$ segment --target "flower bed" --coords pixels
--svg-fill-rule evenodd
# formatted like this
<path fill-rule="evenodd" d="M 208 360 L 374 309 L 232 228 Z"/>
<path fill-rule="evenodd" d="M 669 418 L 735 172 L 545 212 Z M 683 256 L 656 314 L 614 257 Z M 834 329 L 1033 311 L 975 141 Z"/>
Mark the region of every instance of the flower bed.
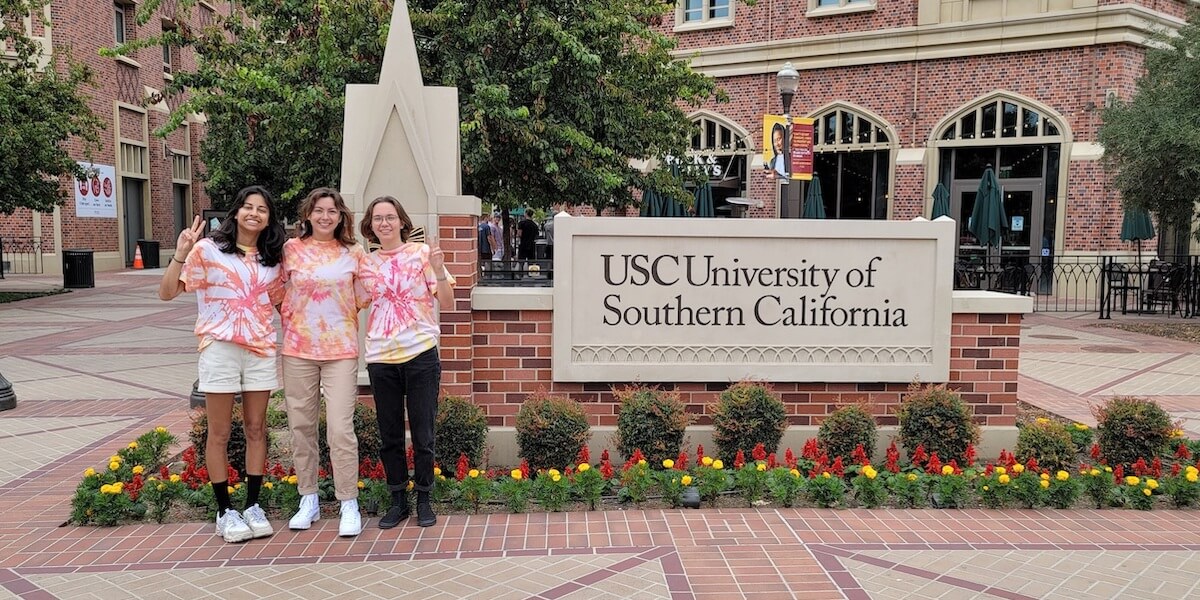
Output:
<path fill-rule="evenodd" d="M 1088 461 L 1071 469 L 1042 469 L 1033 458 L 1022 463 L 1005 450 L 995 461 L 979 464 L 970 445 L 963 465 L 917 447 L 904 464 L 894 442 L 889 448 L 883 465 L 872 465 L 860 444 L 846 462 L 839 456 L 831 461 L 812 438 L 798 457 L 789 447 L 781 460 L 758 444 L 747 459 L 740 450 L 729 466 L 697 447 L 693 458 L 685 452 L 652 466 L 637 449 L 623 465 L 614 465 L 606 449 L 595 464 L 584 447 L 572 465 L 532 472 L 525 462 L 513 469 L 490 469 L 471 464 L 464 453 L 450 471 L 437 466 L 434 499 L 444 511 L 474 513 L 486 511 L 585 510 L 625 506 L 681 507 L 692 489 L 710 506 L 906 507 L 1130 508 L 1140 510 L 1195 507 L 1200 499 L 1200 482 L 1195 457 L 1189 444 L 1181 439 L 1172 458 L 1139 459 L 1128 467 L 1108 467 L 1094 444 Z M 72 523 L 108 526 L 124 522 L 211 519 L 217 509 L 205 468 L 197 464 L 195 450 L 189 447 L 174 470 L 166 464 L 165 453 L 176 438 L 159 426 L 111 456 L 105 470 L 87 469 L 72 501 Z M 268 467 L 260 501 L 277 518 L 287 518 L 296 510 L 300 499 L 293 470 L 277 462 Z M 369 514 L 387 510 L 390 499 L 381 464 L 365 458 L 359 468 L 360 501 Z M 228 480 L 235 507 L 244 501 L 245 488 L 237 471 L 229 468 Z M 323 470 L 319 475 L 320 497 L 328 502 L 334 500 L 333 481 Z"/>

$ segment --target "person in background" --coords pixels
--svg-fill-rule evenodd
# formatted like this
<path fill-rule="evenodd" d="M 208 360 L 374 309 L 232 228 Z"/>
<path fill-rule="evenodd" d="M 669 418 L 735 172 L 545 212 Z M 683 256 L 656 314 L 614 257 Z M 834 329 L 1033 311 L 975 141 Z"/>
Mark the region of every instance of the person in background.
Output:
<path fill-rule="evenodd" d="M 552 261 L 554 257 L 554 219 L 561 206 L 552 204 L 550 214 L 543 224 L 543 231 L 546 242 L 545 251 L 545 259 Z"/>
<path fill-rule="evenodd" d="M 328 442 L 336 498 L 341 501 L 339 536 L 357 536 L 363 527 L 358 504 L 358 443 L 354 427 L 354 414 L 357 401 L 358 345 L 358 305 L 366 299 L 357 281 L 358 264 L 366 254 L 355 238 L 353 215 L 336 189 L 318 188 L 309 193 L 300 205 L 298 235 L 284 244 L 283 268 L 287 286 L 281 310 L 283 334 L 282 361 L 289 429 L 292 434 L 292 453 L 301 505 L 289 521 L 289 529 L 306 530 L 320 517 L 318 490 L 319 451 L 318 446 L 318 426 L 324 390 Z"/>
<path fill-rule="evenodd" d="M 361 261 L 358 274 L 370 306 L 366 337 L 366 363 L 377 410 L 379 430 L 382 442 L 381 457 L 393 503 L 378 525 L 383 529 L 393 528 L 409 517 L 408 487 L 409 475 L 405 449 L 405 424 L 406 410 L 414 451 L 414 481 L 418 526 L 427 527 L 437 522 L 429 497 L 433 488 L 435 446 L 434 431 L 441 371 L 438 349 L 440 334 L 439 309 L 451 309 L 454 304 L 451 278 L 446 275 L 442 251 L 422 243 L 409 242 L 414 228 L 413 222 L 395 197 L 383 196 L 368 204 L 360 232 L 381 247 Z"/>
<path fill-rule="evenodd" d="M 478 253 L 480 260 L 490 260 L 492 256 L 491 245 L 492 234 L 488 215 L 485 213 L 479 216 L 478 229 Z"/>
<path fill-rule="evenodd" d="M 524 218 L 519 222 L 517 226 L 519 237 L 518 255 L 517 258 L 521 260 L 535 260 L 535 254 L 536 242 L 539 232 L 539 228 L 533 219 L 534 213 L 533 209 L 527 208 L 524 213 Z"/>
<path fill-rule="evenodd" d="M 192 227 L 181 232 L 173 256 L 160 283 L 159 298 L 170 301 L 185 291 L 196 293 L 198 316 L 194 330 L 199 339 L 199 391 L 204 393 L 208 428 L 205 449 L 205 464 L 217 504 L 216 533 L 229 543 L 273 535 L 273 528 L 258 503 L 267 456 L 266 413 L 270 393 L 277 387 L 276 340 L 272 311 L 283 299 L 283 283 L 280 265 L 286 233 L 268 192 L 260 186 L 242 188 L 222 224 L 207 238 L 199 239 L 205 224 L 196 216 Z M 246 470 L 247 500 L 242 514 L 232 508 L 228 483 L 228 447 L 235 393 L 242 396 L 243 424 L 246 441 Z"/>
<path fill-rule="evenodd" d="M 493 253 L 492 260 L 504 260 L 504 238 L 500 214 L 493 214 L 490 225 L 491 233 L 491 248 Z"/>

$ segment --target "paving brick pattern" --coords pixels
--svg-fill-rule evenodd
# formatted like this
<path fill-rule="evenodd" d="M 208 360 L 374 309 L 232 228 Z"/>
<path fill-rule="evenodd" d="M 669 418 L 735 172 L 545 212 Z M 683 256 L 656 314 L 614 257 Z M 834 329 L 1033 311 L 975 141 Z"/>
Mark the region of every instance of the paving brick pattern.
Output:
<path fill-rule="evenodd" d="M 152 426 L 163 425 L 182 437 L 188 426 L 186 400 L 195 367 L 191 303 L 150 303 L 156 283 L 152 278 L 118 274 L 103 276 L 96 289 L 0 306 L 0 330 L 19 320 L 26 335 L 0 337 L 0 370 L 15 383 L 20 405 L 0 417 L 0 557 L 0 598 L 286 598 L 290 597 L 595 599 L 878 598 L 1186 598 L 1200 596 L 1200 523 L 1194 512 L 1068 511 L 734 509 L 674 510 L 620 510 L 592 513 L 443 515 L 435 527 L 378 530 L 372 517 L 356 539 L 338 538 L 335 521 L 327 518 L 305 533 L 281 530 L 270 538 L 233 546 L 218 541 L 208 523 L 140 524 L 104 529 L 60 526 L 69 514 L 69 499 L 84 468 L 101 466 L 113 451 Z M 1029 358 L 1022 362 L 1020 398 L 1087 420 L 1087 404 L 1140 379 L 1192 431 L 1200 421 L 1200 378 L 1186 378 L 1197 349 L 1186 344 L 1093 327 L 1093 321 L 1034 314 L 1018 331 Z M 1089 365 L 1107 370 L 1108 378 L 1090 374 L 1086 386 L 1073 380 Z M 1084 347 L 1133 348 L 1124 355 Z M 140 344 L 134 330 L 157 336 Z M 115 312 L 142 305 L 146 312 Z"/>

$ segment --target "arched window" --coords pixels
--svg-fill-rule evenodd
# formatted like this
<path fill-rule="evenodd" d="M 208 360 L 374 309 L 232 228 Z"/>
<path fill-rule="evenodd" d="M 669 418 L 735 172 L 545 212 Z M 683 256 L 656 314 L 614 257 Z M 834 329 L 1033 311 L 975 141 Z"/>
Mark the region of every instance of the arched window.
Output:
<path fill-rule="evenodd" d="M 718 216 L 731 216 L 732 208 L 726 199 L 733 197 L 744 197 L 747 187 L 747 175 L 752 157 L 755 152 L 753 140 L 746 130 L 717 114 L 702 111 L 691 116 L 695 127 L 686 162 L 693 166 L 689 171 L 694 174 L 702 173 L 706 174 L 713 193 L 714 207 Z"/>
<path fill-rule="evenodd" d="M 1011 142 L 1017 140 L 1041 143 L 1062 138 L 1061 130 L 1056 120 L 1015 99 L 1003 97 L 998 97 L 979 104 L 961 113 L 944 125 L 937 139 L 944 141 L 959 140 L 1006 140 Z"/>
<path fill-rule="evenodd" d="M 891 163 L 894 135 L 883 121 L 856 107 L 838 103 L 814 112 L 814 176 L 820 182 L 822 199 L 827 219 L 884 219 L 888 218 Z M 783 218 L 799 218 L 810 184 L 786 186 L 781 212 Z"/>

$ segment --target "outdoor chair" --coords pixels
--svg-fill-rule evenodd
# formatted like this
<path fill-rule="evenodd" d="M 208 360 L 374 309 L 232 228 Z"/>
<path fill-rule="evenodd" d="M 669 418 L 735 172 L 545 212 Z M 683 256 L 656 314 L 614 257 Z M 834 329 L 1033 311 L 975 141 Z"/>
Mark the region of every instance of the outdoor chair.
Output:
<path fill-rule="evenodd" d="M 1107 286 L 1106 295 L 1103 301 L 1107 302 L 1111 313 L 1113 302 L 1119 297 L 1122 314 L 1127 314 L 1129 295 L 1133 295 L 1135 307 L 1140 305 L 1140 296 L 1141 290 L 1137 275 L 1129 270 L 1127 265 L 1115 262 L 1107 271 Z"/>
<path fill-rule="evenodd" d="M 1179 311 L 1185 300 L 1184 295 L 1186 290 L 1187 274 L 1187 266 L 1159 263 L 1156 270 L 1150 273 L 1147 287 L 1142 294 L 1142 306 L 1146 311 L 1153 312 L 1157 306 L 1169 314 L 1173 314 Z"/>
<path fill-rule="evenodd" d="M 1029 263 L 1024 265 L 1011 265 L 1003 269 L 999 274 L 995 288 L 995 291 L 1021 295 L 1029 295 L 1035 273 L 1035 267 Z"/>

